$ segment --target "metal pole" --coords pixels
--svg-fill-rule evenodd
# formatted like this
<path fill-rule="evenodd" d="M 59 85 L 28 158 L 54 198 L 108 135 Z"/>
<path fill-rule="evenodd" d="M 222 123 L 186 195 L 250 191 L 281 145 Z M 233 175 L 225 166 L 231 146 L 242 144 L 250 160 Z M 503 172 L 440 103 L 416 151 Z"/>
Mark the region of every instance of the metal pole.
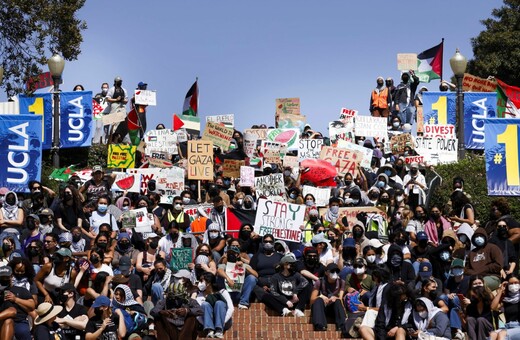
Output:
<path fill-rule="evenodd" d="M 60 104 L 59 89 L 60 77 L 53 77 L 54 86 L 53 97 L 54 110 L 53 115 L 53 129 L 52 152 L 52 156 L 53 166 L 56 170 L 60 168 L 59 154 L 60 136 Z"/>
<path fill-rule="evenodd" d="M 456 75 L 457 85 L 457 105 L 458 129 L 457 133 L 458 143 L 458 159 L 459 161 L 465 158 L 464 130 L 464 95 L 462 87 L 463 83 L 463 75 Z"/>

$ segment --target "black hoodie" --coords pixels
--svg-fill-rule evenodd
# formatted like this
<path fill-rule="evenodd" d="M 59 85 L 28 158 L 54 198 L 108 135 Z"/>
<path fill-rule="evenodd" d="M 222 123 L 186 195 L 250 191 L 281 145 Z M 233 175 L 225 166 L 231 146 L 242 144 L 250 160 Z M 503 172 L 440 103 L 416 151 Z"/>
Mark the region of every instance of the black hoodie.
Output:
<path fill-rule="evenodd" d="M 401 280 L 407 285 L 415 279 L 415 272 L 412 264 L 408 262 L 403 260 L 400 266 L 396 267 L 392 266 L 391 262 L 391 258 L 395 253 L 400 254 L 403 258 L 403 253 L 401 248 L 397 244 L 393 244 L 388 248 L 387 255 L 387 260 L 386 265 L 390 274 L 390 282 Z"/>

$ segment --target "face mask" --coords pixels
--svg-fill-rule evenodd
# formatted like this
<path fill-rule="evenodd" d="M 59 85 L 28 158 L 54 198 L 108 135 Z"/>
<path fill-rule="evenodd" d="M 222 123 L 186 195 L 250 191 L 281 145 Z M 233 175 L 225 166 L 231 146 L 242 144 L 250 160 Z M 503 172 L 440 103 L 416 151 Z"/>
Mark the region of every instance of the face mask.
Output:
<path fill-rule="evenodd" d="M 338 273 L 329 273 L 329 277 L 333 280 L 337 280 L 339 276 Z"/>
<path fill-rule="evenodd" d="M 424 217 L 425 216 L 421 213 L 415 213 L 415 217 L 416 219 L 420 219 Z"/>
<path fill-rule="evenodd" d="M 377 187 L 382 188 L 385 186 L 385 182 L 383 181 L 378 181 L 377 183 Z"/>
<path fill-rule="evenodd" d="M 339 206 L 332 206 L 331 208 L 330 206 L 330 210 L 333 214 L 337 214 L 339 211 Z"/>
<path fill-rule="evenodd" d="M 77 243 L 78 242 L 81 240 L 81 235 L 73 235 L 72 238 L 73 242 Z"/>
<path fill-rule="evenodd" d="M 126 250 L 130 247 L 130 243 L 126 242 L 122 242 L 124 243 L 119 243 L 119 247 L 123 250 Z"/>
<path fill-rule="evenodd" d="M 412 169 L 411 172 L 411 174 L 415 175 L 416 173 L 417 175 L 418 170 L 416 169 Z"/>
<path fill-rule="evenodd" d="M 508 287 L 508 289 L 510 293 L 515 294 L 519 292 L 520 290 L 520 284 L 509 284 Z"/>
<path fill-rule="evenodd" d="M 219 233 L 217 232 L 211 232 L 210 231 L 209 236 L 211 239 L 216 239 L 219 235 Z"/>
<path fill-rule="evenodd" d="M 228 262 L 235 263 L 236 263 L 237 259 L 237 256 L 233 253 L 231 253 L 227 255 L 227 258 Z"/>
<path fill-rule="evenodd" d="M 284 171 L 284 175 L 285 177 L 289 177 L 291 174 L 291 172 L 289 171 Z"/>
<path fill-rule="evenodd" d="M 422 311 L 417 314 L 423 319 L 426 319 L 428 316 L 428 312 L 426 311 Z"/>
<path fill-rule="evenodd" d="M 389 203 L 390 199 L 387 197 L 382 197 L 381 199 L 380 197 L 380 202 L 385 204 Z"/>
<path fill-rule="evenodd" d="M 31 231 L 36 229 L 36 226 L 34 221 L 29 221 L 28 223 L 27 221 L 27 226 L 30 231 L 31 229 Z"/>
<path fill-rule="evenodd" d="M 247 200 L 244 204 L 244 208 L 249 209 L 253 208 L 252 207 L 252 202 L 248 201 Z"/>
<path fill-rule="evenodd" d="M 243 203 L 243 199 L 238 199 L 237 202 L 237 204 L 241 206 Z"/>
<path fill-rule="evenodd" d="M 474 289 L 478 289 L 482 287 L 483 289 L 484 285 L 483 284 L 477 283 L 478 284 L 473 284 L 472 287 Z"/>
<path fill-rule="evenodd" d="M 350 186 L 352 183 L 352 181 L 350 180 L 346 180 L 348 181 L 345 181 L 346 186 Z"/>
<path fill-rule="evenodd" d="M 98 318 L 102 318 L 103 316 L 103 310 L 102 310 L 98 308 L 96 308 L 95 311 L 95 316 Z"/>
<path fill-rule="evenodd" d="M 402 202 L 404 198 L 404 196 L 402 195 L 400 195 L 396 197 L 397 202 Z"/>
<path fill-rule="evenodd" d="M 108 90 L 108 88 L 102 88 L 102 94 L 105 95 L 107 94 Z"/>
<path fill-rule="evenodd" d="M 306 200 L 306 205 L 309 206 L 313 206 L 314 205 L 314 201 L 312 200 Z"/>
<path fill-rule="evenodd" d="M 59 295 L 59 300 L 62 304 L 66 302 L 68 299 L 68 295 L 62 294 Z"/>
<path fill-rule="evenodd" d="M 437 291 L 433 290 L 431 291 L 429 291 L 428 294 L 429 299 L 433 301 L 437 298 Z"/>
<path fill-rule="evenodd" d="M 69 201 L 73 199 L 73 197 L 71 193 L 65 193 L 64 197 L 65 199 L 65 201 Z"/>
<path fill-rule="evenodd" d="M 315 222 L 319 219 L 318 218 L 317 216 L 311 216 L 310 215 L 309 220 L 314 223 Z"/>
<path fill-rule="evenodd" d="M 505 227 L 500 227 L 497 229 L 497 233 L 499 237 L 503 239 L 508 238 L 508 229 Z"/>
<path fill-rule="evenodd" d="M 357 199 L 352 199 L 351 203 L 354 205 L 357 205 L 359 202 L 359 200 Z"/>
<path fill-rule="evenodd" d="M 265 251 L 270 252 L 274 250 L 274 244 L 272 243 L 264 243 L 263 246 Z"/>
<path fill-rule="evenodd" d="M 100 261 L 100 258 L 96 256 L 91 256 L 90 258 L 90 262 L 95 265 L 96 263 L 97 265 Z"/>
<path fill-rule="evenodd" d="M 97 246 L 101 249 L 106 249 L 107 247 L 107 243 L 103 242 L 99 242 L 98 244 L 97 242 Z"/>
<path fill-rule="evenodd" d="M 198 289 L 202 292 L 206 290 L 207 286 L 205 282 L 199 282 L 198 285 Z"/>
<path fill-rule="evenodd" d="M 384 173 L 388 176 L 390 177 L 391 173 L 392 173 L 391 170 L 385 170 Z"/>
<path fill-rule="evenodd" d="M 10 197 L 11 198 L 7 198 L 5 201 L 7 204 L 12 206 L 15 205 L 16 202 L 14 198 Z"/>
<path fill-rule="evenodd" d="M 176 231 L 171 231 L 170 234 L 171 238 L 176 239 L 174 238 L 178 237 L 179 233 Z"/>
<path fill-rule="evenodd" d="M 361 238 L 363 235 L 363 231 L 359 230 L 360 229 L 355 229 L 353 232 L 354 239 L 355 238 Z"/>
<path fill-rule="evenodd" d="M 10 244 L 3 244 L 2 247 L 2 249 L 4 253 L 10 251 L 12 247 L 11 246 Z"/>
<path fill-rule="evenodd" d="M 397 239 L 396 238 L 395 243 L 400 246 L 404 246 L 405 244 L 405 240 L 403 239 Z"/>
<path fill-rule="evenodd" d="M 97 210 L 102 213 L 105 213 L 106 212 L 108 207 L 107 206 L 106 204 L 100 204 L 99 203 L 98 208 Z"/>
<path fill-rule="evenodd" d="M 440 253 L 440 257 L 442 261 L 449 261 L 450 259 L 450 255 L 449 251 L 443 251 Z"/>
<path fill-rule="evenodd" d="M 219 207 L 215 207 L 215 209 L 218 213 L 222 213 L 224 208 L 224 206 L 217 206 Z"/>
<path fill-rule="evenodd" d="M 392 125 L 394 128 L 398 128 L 400 124 L 399 122 L 393 122 Z"/>
<path fill-rule="evenodd" d="M 307 257 L 305 260 L 305 261 L 308 265 L 313 266 L 318 263 L 318 259 L 315 257 Z"/>
<path fill-rule="evenodd" d="M 125 212 L 129 211 L 129 206 L 123 206 L 122 209 L 123 212 Z"/>
<path fill-rule="evenodd" d="M 418 245 L 422 248 L 426 248 L 428 244 L 428 240 L 420 240 L 418 243 Z"/>
<path fill-rule="evenodd" d="M 14 274 L 12 275 L 16 278 L 15 279 L 19 281 L 25 278 L 25 273 L 21 274 Z"/>
<path fill-rule="evenodd" d="M 464 272 L 464 269 L 462 268 L 454 268 L 451 272 L 453 276 L 462 276 Z"/>
<path fill-rule="evenodd" d="M 182 200 L 185 205 L 186 203 L 186 205 L 190 203 L 191 199 L 187 197 L 183 197 Z"/>
<path fill-rule="evenodd" d="M 478 236 L 474 238 L 473 242 L 476 247 L 480 247 L 485 245 L 486 241 L 485 237 L 481 236 Z"/>
<path fill-rule="evenodd" d="M 291 193 L 290 196 L 291 199 L 296 199 L 297 195 L 293 193 Z"/>
<path fill-rule="evenodd" d="M 35 257 L 39 255 L 39 250 L 37 249 L 30 249 L 28 252 L 31 257 Z"/>
<path fill-rule="evenodd" d="M 251 235 L 251 231 L 249 230 L 244 230 L 239 234 L 241 234 L 241 238 L 244 239 L 249 239 Z"/>
<path fill-rule="evenodd" d="M 382 82 L 377 82 L 378 87 L 379 86 L 383 86 L 384 83 Z"/>
<path fill-rule="evenodd" d="M 360 275 L 365 273 L 365 269 L 363 268 L 355 268 L 354 270 L 355 274 Z"/>
<path fill-rule="evenodd" d="M 196 185 L 190 185 L 190 190 L 194 191 L 198 188 L 197 187 Z"/>
<path fill-rule="evenodd" d="M 175 204 L 174 208 L 176 209 L 174 210 L 180 211 L 182 208 L 181 204 Z"/>
<path fill-rule="evenodd" d="M 393 255 L 392 256 L 390 262 L 393 267 L 399 267 L 402 263 L 402 257 L 400 255 L 396 254 L 395 254 Z"/>
<path fill-rule="evenodd" d="M 366 257 L 367 262 L 370 263 L 374 263 L 376 259 L 376 255 L 370 255 Z"/>
<path fill-rule="evenodd" d="M 158 241 L 153 241 L 149 243 L 149 247 L 152 249 L 157 249 L 158 245 Z"/>

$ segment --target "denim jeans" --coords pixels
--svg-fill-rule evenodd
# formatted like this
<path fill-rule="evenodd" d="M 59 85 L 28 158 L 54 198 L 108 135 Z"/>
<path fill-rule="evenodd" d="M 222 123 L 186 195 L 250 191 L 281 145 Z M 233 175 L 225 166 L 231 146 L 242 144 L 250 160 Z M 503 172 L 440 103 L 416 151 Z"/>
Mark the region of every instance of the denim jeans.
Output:
<path fill-rule="evenodd" d="M 458 312 L 461 308 L 461 303 L 459 298 L 456 295 L 451 299 L 450 300 L 446 294 L 442 294 L 439 298 L 448 306 L 449 310 L 448 315 L 450 320 L 450 324 L 451 328 L 460 329 L 462 329 L 462 324 Z"/>
<path fill-rule="evenodd" d="M 203 317 L 204 323 L 203 321 L 203 326 L 204 330 L 209 330 L 222 331 L 224 330 L 225 320 L 226 313 L 228 308 L 226 303 L 222 301 L 217 301 L 213 307 L 207 302 L 203 302 L 201 306 L 204 312 Z"/>
<path fill-rule="evenodd" d="M 246 306 L 249 306 L 250 297 L 254 287 L 255 287 L 258 281 L 258 280 L 255 276 L 251 275 L 247 275 L 245 278 L 243 286 L 240 295 L 240 299 L 239 304 Z"/>
<path fill-rule="evenodd" d="M 163 299 L 164 297 L 164 290 L 162 286 L 158 283 L 154 283 L 151 288 L 152 292 L 151 291 L 152 302 L 155 306 L 156 302 Z"/>
<path fill-rule="evenodd" d="M 14 328 L 15 336 L 17 340 L 31 340 L 31 338 L 30 328 L 28 323 L 26 320 L 19 322 L 14 322 Z"/>
<path fill-rule="evenodd" d="M 399 111 L 398 116 L 401 120 L 401 124 L 412 124 L 414 112 L 414 108 L 412 102 L 408 105 L 405 104 L 407 103 L 399 103 Z"/>

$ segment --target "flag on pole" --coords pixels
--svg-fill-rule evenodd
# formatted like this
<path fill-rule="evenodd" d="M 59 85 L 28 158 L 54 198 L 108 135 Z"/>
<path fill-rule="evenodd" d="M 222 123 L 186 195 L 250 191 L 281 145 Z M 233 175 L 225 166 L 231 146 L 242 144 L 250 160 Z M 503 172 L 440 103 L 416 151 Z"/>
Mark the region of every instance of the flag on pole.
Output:
<path fill-rule="evenodd" d="M 429 82 L 434 79 L 442 79 L 443 48 L 443 40 L 440 44 L 429 49 L 424 51 L 417 56 L 418 62 L 418 70 L 416 74 L 421 82 Z"/>
<path fill-rule="evenodd" d="M 183 107 L 183 115 L 196 116 L 197 116 L 198 112 L 198 87 L 197 80 L 196 80 L 187 93 L 185 99 Z"/>
<path fill-rule="evenodd" d="M 174 131 L 178 130 L 184 126 L 184 122 L 175 114 L 173 116 L 173 129 Z"/>
<path fill-rule="evenodd" d="M 104 110 L 104 108 L 94 99 L 92 99 L 92 107 L 93 115 L 94 119 L 99 119 L 101 118 L 100 115 Z"/>
<path fill-rule="evenodd" d="M 496 79 L 498 85 L 496 89 L 497 95 L 497 105 L 498 117 L 503 118 L 520 118 L 520 88 L 508 85 L 500 80 Z"/>

